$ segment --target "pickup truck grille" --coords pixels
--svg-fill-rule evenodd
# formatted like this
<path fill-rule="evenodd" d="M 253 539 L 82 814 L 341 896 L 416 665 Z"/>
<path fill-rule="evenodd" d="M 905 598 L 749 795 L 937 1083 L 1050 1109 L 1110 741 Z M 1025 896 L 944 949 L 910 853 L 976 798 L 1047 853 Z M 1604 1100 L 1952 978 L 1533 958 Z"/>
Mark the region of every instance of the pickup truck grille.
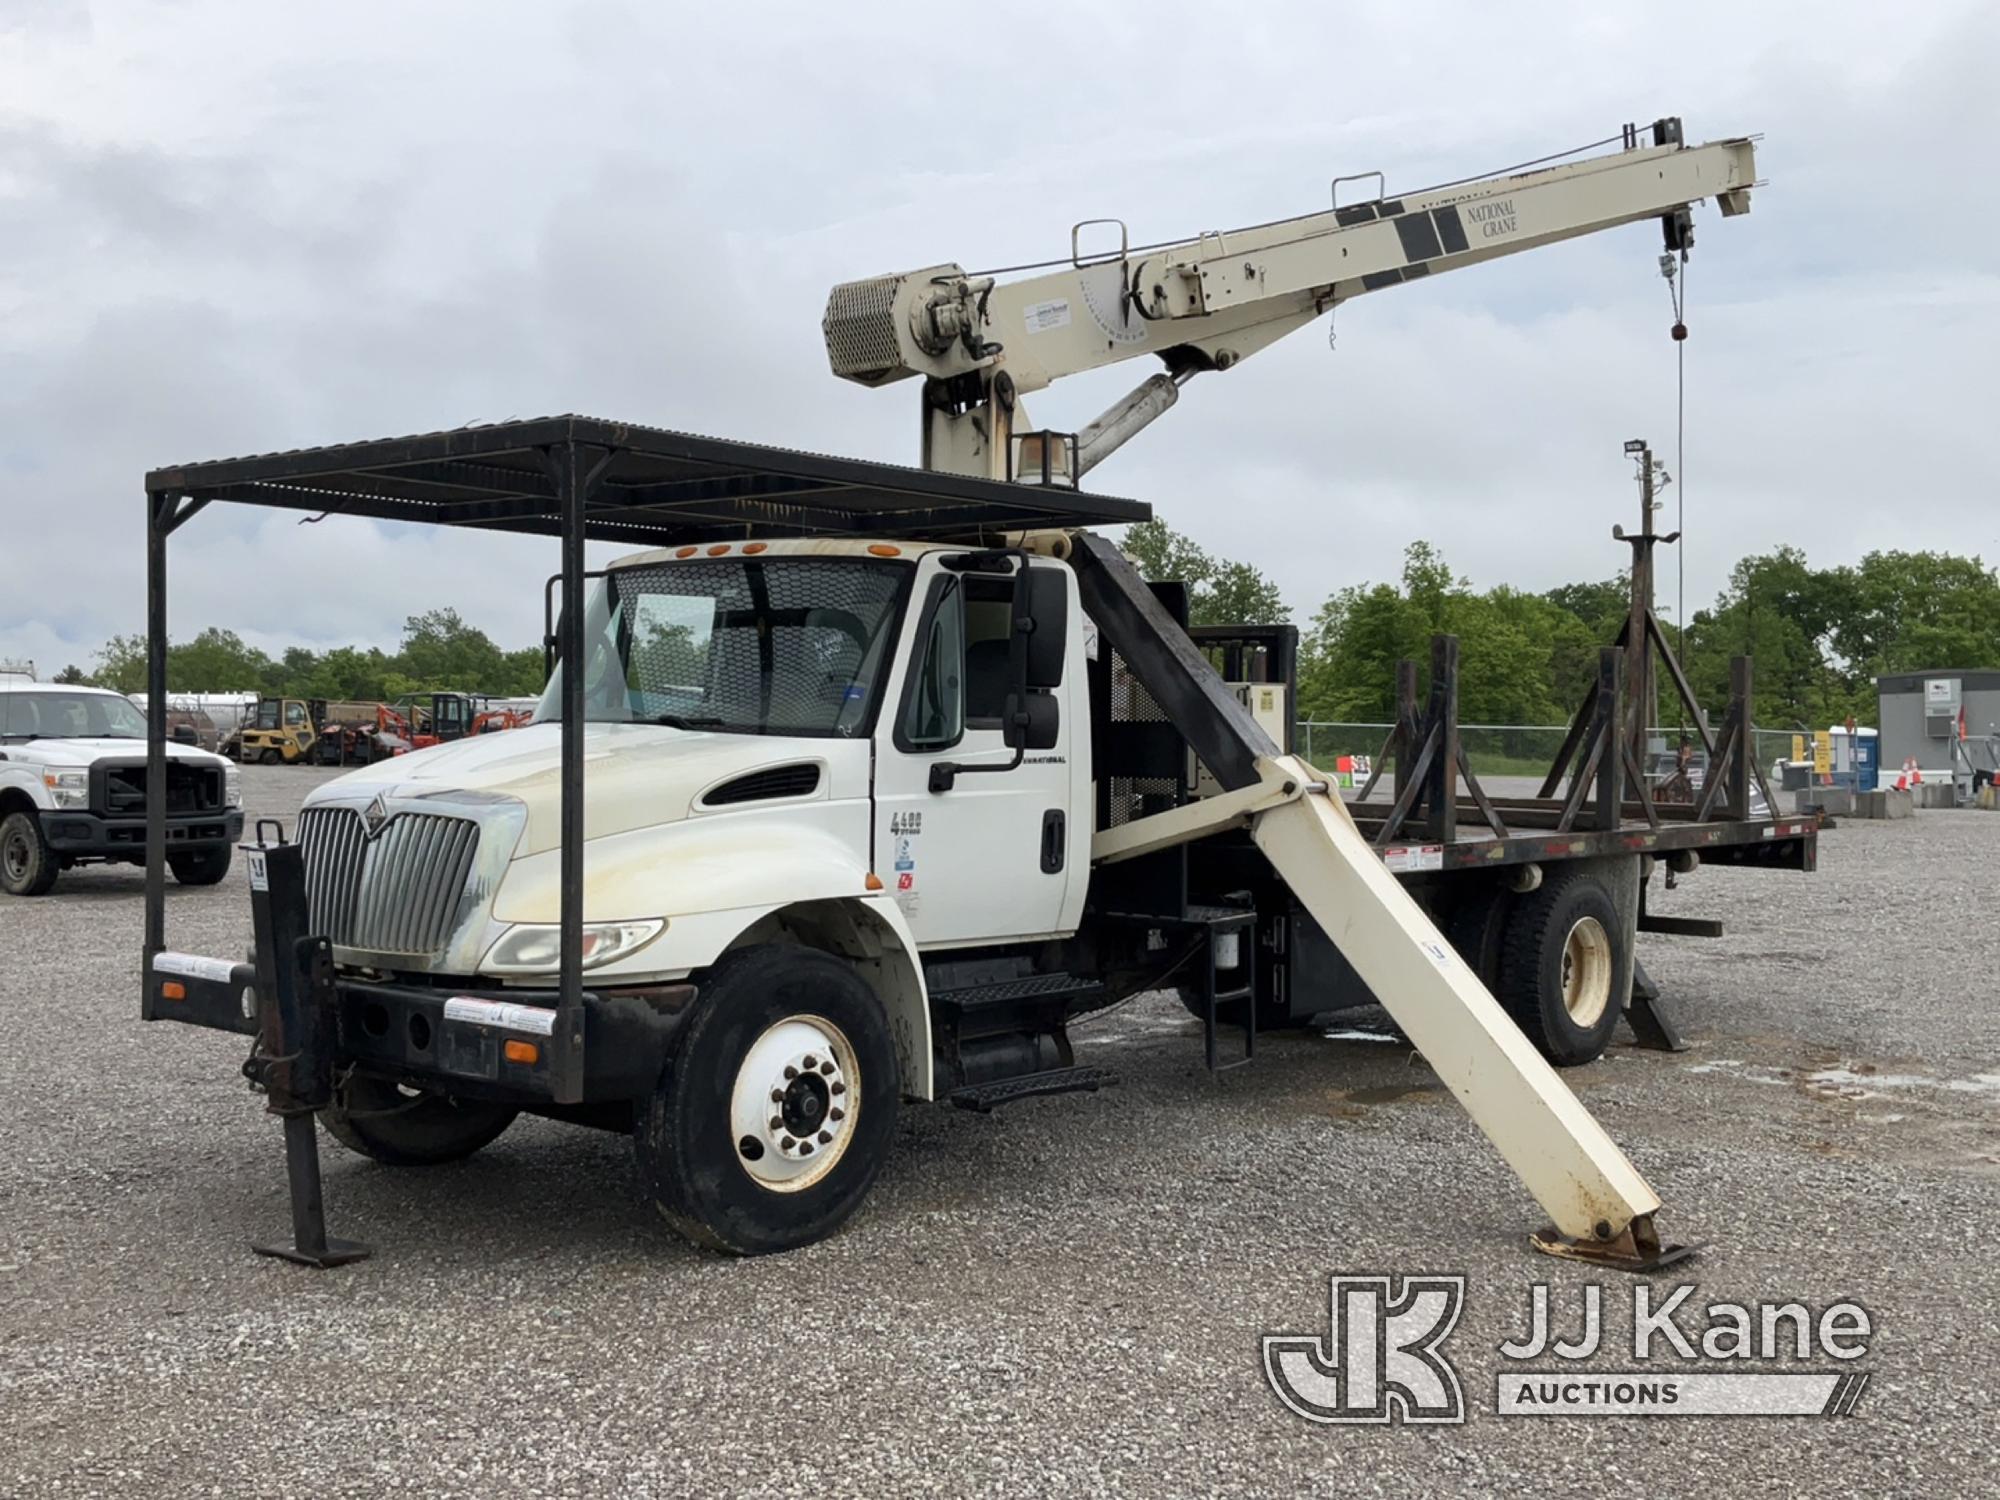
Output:
<path fill-rule="evenodd" d="M 221 811 L 224 801 L 224 771 L 214 765 L 189 765 L 169 758 L 166 767 L 166 813 L 171 816 Z M 143 817 L 146 813 L 146 767 L 144 763 L 100 763 L 93 769 L 93 809 L 107 817 Z"/>
<path fill-rule="evenodd" d="M 300 812 L 297 837 L 304 851 L 307 901 L 312 928 L 338 946 L 385 954 L 435 955 L 449 939 L 472 871 L 480 827 L 473 820 L 447 815 L 405 812 L 390 815 L 371 838 L 361 812 L 347 807 L 312 807 Z"/>

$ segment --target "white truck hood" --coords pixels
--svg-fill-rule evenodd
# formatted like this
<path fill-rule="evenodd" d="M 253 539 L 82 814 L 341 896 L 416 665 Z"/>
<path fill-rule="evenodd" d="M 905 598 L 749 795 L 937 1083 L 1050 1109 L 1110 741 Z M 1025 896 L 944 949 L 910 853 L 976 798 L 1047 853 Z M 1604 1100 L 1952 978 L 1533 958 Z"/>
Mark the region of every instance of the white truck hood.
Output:
<path fill-rule="evenodd" d="M 743 774 L 786 765 L 817 763 L 822 769 L 818 797 L 866 796 L 869 742 L 864 739 L 771 736 L 698 732 L 644 724 L 592 723 L 584 732 L 585 838 L 591 839 L 684 819 L 703 792 Z M 304 804 L 365 801 L 374 794 L 447 799 L 453 790 L 505 796 L 527 805 L 528 823 L 515 854 L 518 858 L 558 847 L 560 808 L 560 725 L 543 724 L 470 738 L 392 758 L 341 776 L 313 791 Z"/>
<path fill-rule="evenodd" d="M 121 737 L 81 738 L 43 738 L 26 741 L 0 741 L 0 752 L 9 762 L 50 767 L 61 766 L 70 767 L 87 766 L 101 759 L 146 759 L 146 741 Z M 226 758 L 198 748 L 169 741 L 165 748 L 169 759 L 228 766 Z"/>

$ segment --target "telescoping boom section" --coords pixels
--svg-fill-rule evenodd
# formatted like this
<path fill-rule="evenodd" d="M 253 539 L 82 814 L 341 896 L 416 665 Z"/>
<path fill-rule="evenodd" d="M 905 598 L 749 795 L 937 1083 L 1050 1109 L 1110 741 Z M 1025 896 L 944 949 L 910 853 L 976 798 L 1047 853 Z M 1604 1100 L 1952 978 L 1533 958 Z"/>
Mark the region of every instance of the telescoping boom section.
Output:
<path fill-rule="evenodd" d="M 836 285 L 829 296 L 822 329 L 833 374 L 871 386 L 921 376 L 925 467 L 957 473 L 1071 483 L 1176 403 L 1180 385 L 1198 372 L 1227 370 L 1354 297 L 1645 220 L 1659 221 L 1668 253 L 1685 255 L 1693 243 L 1692 205 L 1711 198 L 1726 217 L 1748 213 L 1756 171 L 1754 144 L 1745 137 L 1687 145 L 1678 118 L 1665 118 L 1643 133 L 1628 125 L 1620 149 L 1390 197 L 1378 172 L 1334 181 L 1331 205 L 1319 211 L 1158 245 L 1132 246 L 1121 222 L 1104 219 L 1074 226 L 1070 257 L 1013 278 L 944 264 Z M 1034 432 L 1021 398 L 1073 374 L 1150 355 L 1166 366 L 1074 435 Z"/>
<path fill-rule="evenodd" d="M 1098 833 L 1091 852 L 1098 864 L 1122 860 L 1242 827 L 1554 1221 L 1538 1238 L 1540 1248 L 1635 1268 L 1657 1265 L 1677 1254 L 1662 1247 L 1652 1218 L 1661 1202 L 1645 1180 L 1444 938 L 1359 832 L 1337 791 L 1304 760 L 1281 751 L 1175 624 L 1133 566 L 1104 538 L 1079 535 L 1075 559 L 1084 606 L 1142 683 L 1171 716 L 1223 790 L 1215 796 Z"/>

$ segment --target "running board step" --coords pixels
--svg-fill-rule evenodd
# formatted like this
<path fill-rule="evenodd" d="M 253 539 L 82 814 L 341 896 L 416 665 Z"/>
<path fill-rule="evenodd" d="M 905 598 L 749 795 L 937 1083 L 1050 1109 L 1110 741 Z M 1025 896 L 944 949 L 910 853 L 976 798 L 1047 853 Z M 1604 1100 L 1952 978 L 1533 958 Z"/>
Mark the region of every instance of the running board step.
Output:
<path fill-rule="evenodd" d="M 957 1107 L 985 1113 L 1003 1104 L 1030 1097 L 1082 1091 L 1091 1092 L 1118 1083 L 1118 1076 L 1110 1069 L 1086 1066 L 1077 1066 L 953 1089 L 948 1098 Z"/>
<path fill-rule="evenodd" d="M 996 1006 L 1063 1001 L 1097 994 L 1104 988 L 1101 982 L 1064 973 L 1050 973 L 956 989 L 934 990 L 930 994 L 933 1006 L 940 1011 L 962 1013 Z"/>

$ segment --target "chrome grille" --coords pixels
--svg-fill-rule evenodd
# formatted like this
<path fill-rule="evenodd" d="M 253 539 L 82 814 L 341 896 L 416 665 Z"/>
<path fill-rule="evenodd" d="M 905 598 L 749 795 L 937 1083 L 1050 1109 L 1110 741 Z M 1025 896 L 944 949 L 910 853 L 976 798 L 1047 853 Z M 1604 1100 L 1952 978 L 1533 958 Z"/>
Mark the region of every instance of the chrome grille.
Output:
<path fill-rule="evenodd" d="M 307 901 L 312 927 L 337 945 L 375 953 L 419 955 L 437 953 L 448 940 L 471 873 L 478 844 L 479 824 L 461 817 L 407 812 L 392 814 L 371 840 L 360 812 L 348 807 L 312 807 L 300 812 L 297 838 L 304 851 Z"/>

